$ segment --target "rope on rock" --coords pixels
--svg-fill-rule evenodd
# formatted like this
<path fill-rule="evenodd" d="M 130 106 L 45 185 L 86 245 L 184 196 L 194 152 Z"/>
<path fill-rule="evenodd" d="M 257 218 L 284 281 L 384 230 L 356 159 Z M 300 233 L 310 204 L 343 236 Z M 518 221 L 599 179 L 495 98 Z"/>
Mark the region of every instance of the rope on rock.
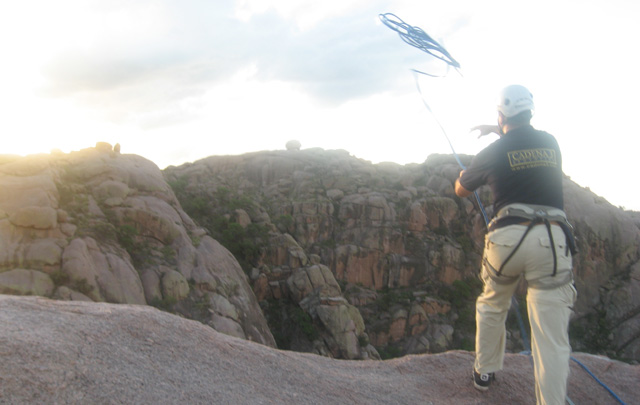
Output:
<path fill-rule="evenodd" d="M 582 363 L 572 356 L 571 355 L 571 359 L 575 362 L 587 372 L 594 380 L 608 391 L 620 404 L 625 405 L 625 403 L 605 384 L 600 380 Z"/>

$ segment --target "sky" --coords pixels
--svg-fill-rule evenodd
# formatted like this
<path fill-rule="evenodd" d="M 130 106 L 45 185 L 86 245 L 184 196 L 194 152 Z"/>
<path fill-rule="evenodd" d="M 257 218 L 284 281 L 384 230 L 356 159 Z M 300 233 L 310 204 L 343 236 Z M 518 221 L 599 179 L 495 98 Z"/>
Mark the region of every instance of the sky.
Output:
<path fill-rule="evenodd" d="M 510 0 L 458 1 L 372 0 L 25 0 L 0 2 L 0 135 L 3 142 L 0 154 L 29 155 L 59 149 L 66 153 L 94 146 L 96 142 L 121 143 L 122 153 L 136 153 L 156 163 L 162 169 L 214 155 L 233 155 L 266 150 L 283 150 L 288 140 L 299 140 L 303 148 L 342 149 L 363 160 L 404 164 L 424 162 L 431 153 L 451 154 L 448 138 L 458 154 L 475 155 L 497 137 L 479 138 L 468 130 L 475 125 L 496 123 L 496 95 L 505 85 L 522 84 L 533 93 L 536 107 L 532 125 L 555 135 L 562 149 L 564 174 L 615 205 L 640 212 L 640 193 L 635 185 L 637 152 L 640 148 L 640 138 L 635 123 L 640 105 L 640 59 L 636 52 L 640 31 L 640 2 L 634 0 L 540 0 L 533 2 Z M 412 26 L 419 27 L 444 46 L 461 65 L 460 72 L 405 43 L 378 19 L 381 13 L 393 13 Z M 441 77 L 414 76 L 410 69 L 422 70 Z"/>

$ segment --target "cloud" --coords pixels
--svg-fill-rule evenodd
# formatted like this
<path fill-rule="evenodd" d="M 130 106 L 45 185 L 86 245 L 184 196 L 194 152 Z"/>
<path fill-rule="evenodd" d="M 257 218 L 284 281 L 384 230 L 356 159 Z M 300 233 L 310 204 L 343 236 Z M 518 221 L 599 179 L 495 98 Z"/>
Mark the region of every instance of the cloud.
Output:
<path fill-rule="evenodd" d="M 265 55 L 259 62 L 259 76 L 267 80 L 273 78 L 298 83 L 305 91 L 325 102 L 339 104 L 355 98 L 365 97 L 383 91 L 391 91 L 395 86 L 398 75 L 407 73 L 407 62 L 411 60 L 417 63 L 418 57 L 412 57 L 396 34 L 376 22 L 377 16 L 370 8 L 363 12 L 336 17 L 322 21 L 310 30 L 287 37 L 287 46 L 283 49 L 273 48 L 270 55 Z"/>
<path fill-rule="evenodd" d="M 74 24 L 76 19 L 85 19 L 79 26 L 87 27 L 87 21 L 94 21 L 94 27 L 83 33 L 88 39 L 61 47 L 43 66 L 44 85 L 40 89 L 40 93 L 50 97 L 74 99 L 78 105 L 88 106 L 102 113 L 107 120 L 120 123 L 127 122 L 145 126 L 162 125 L 181 122 L 197 116 L 197 99 L 203 96 L 213 84 L 227 79 L 250 62 L 247 50 L 241 47 L 248 42 L 246 28 L 233 17 L 232 2 L 176 1 L 153 2 L 149 1 L 123 5 L 119 8 L 93 9 L 74 17 L 68 16 L 66 23 Z"/>
<path fill-rule="evenodd" d="M 110 121 L 135 123 L 145 126 L 160 126 L 192 119 L 198 117 L 198 100 L 219 83 L 226 81 L 243 68 L 255 67 L 255 79 L 265 82 L 273 80 L 291 83 L 324 105 L 336 105 L 381 92 L 396 90 L 399 76 L 405 75 L 411 66 L 423 67 L 431 62 L 427 56 L 403 43 L 394 32 L 378 22 L 376 4 L 366 7 L 352 7 L 341 15 L 330 14 L 302 30 L 292 14 L 284 15 L 272 7 L 253 14 L 249 18 L 239 19 L 233 1 L 206 2 L 202 1 L 177 2 L 168 0 L 163 2 L 124 3 L 117 7 L 104 7 L 84 15 L 89 22 L 94 21 L 94 31 L 80 34 L 87 35 L 87 40 L 63 48 L 49 60 L 43 70 L 46 82 L 41 91 L 51 97 L 72 98 L 99 111 Z M 80 25 L 87 27 L 86 20 Z"/>
<path fill-rule="evenodd" d="M 324 102 L 337 104 L 378 93 L 392 91 L 397 88 L 399 76 L 406 75 L 411 67 L 444 74 L 446 69 L 443 63 L 404 43 L 395 32 L 378 21 L 379 8 L 372 6 L 364 8 L 351 9 L 343 15 L 329 17 L 316 23 L 313 27 L 303 31 L 297 31 L 289 24 L 289 31 L 281 30 L 274 35 L 274 31 L 269 31 L 267 27 L 287 24 L 274 15 L 270 15 L 268 21 L 266 14 L 252 20 L 252 27 L 264 28 L 263 35 L 265 39 L 258 65 L 258 76 L 264 80 L 274 79 L 295 82 L 305 91 Z"/>
<path fill-rule="evenodd" d="M 45 66 L 44 73 L 49 82 L 49 91 L 56 96 L 64 96 L 84 91 L 101 91 L 134 84 L 146 80 L 154 80 L 162 74 L 169 81 L 184 82 L 188 80 L 196 83 L 230 75 L 237 67 L 237 60 L 230 45 L 230 37 L 237 39 L 242 37 L 228 15 L 232 12 L 229 7 L 223 7 L 223 2 L 217 3 L 215 8 L 202 2 L 188 2 L 189 7 L 179 7 L 177 2 L 165 1 L 152 6 L 154 2 L 143 2 L 124 8 L 96 11 L 76 17 L 96 21 L 96 26 L 89 32 L 78 32 L 79 36 L 89 36 L 89 40 L 63 48 Z M 67 22 L 74 23 L 71 17 Z"/>

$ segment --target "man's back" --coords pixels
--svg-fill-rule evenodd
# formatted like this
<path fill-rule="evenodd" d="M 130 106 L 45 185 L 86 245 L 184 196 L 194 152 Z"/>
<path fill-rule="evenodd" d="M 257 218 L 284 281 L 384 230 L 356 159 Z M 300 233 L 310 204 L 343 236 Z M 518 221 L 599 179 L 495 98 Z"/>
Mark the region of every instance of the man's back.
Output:
<path fill-rule="evenodd" d="M 469 190 L 474 190 L 482 185 L 487 184 L 491 187 L 494 198 L 494 212 L 511 203 L 523 203 L 550 206 L 563 209 L 562 179 L 562 158 L 557 142 L 553 136 L 545 132 L 536 130 L 529 125 L 512 130 L 479 153 L 473 160 L 468 170 L 462 175 L 460 182 L 463 187 Z"/>

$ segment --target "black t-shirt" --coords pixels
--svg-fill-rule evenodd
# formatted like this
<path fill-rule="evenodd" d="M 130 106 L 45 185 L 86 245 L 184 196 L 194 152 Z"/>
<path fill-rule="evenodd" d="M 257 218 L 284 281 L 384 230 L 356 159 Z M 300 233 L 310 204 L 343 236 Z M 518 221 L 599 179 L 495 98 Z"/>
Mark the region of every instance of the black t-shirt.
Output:
<path fill-rule="evenodd" d="M 493 192 L 495 213 L 508 204 L 517 203 L 544 205 L 563 209 L 562 172 L 562 161 L 560 149 L 555 138 L 551 135 L 527 125 L 512 130 L 484 149 L 474 157 L 471 164 L 460 179 L 460 183 L 466 190 L 473 191 L 483 185 L 488 184 Z"/>

